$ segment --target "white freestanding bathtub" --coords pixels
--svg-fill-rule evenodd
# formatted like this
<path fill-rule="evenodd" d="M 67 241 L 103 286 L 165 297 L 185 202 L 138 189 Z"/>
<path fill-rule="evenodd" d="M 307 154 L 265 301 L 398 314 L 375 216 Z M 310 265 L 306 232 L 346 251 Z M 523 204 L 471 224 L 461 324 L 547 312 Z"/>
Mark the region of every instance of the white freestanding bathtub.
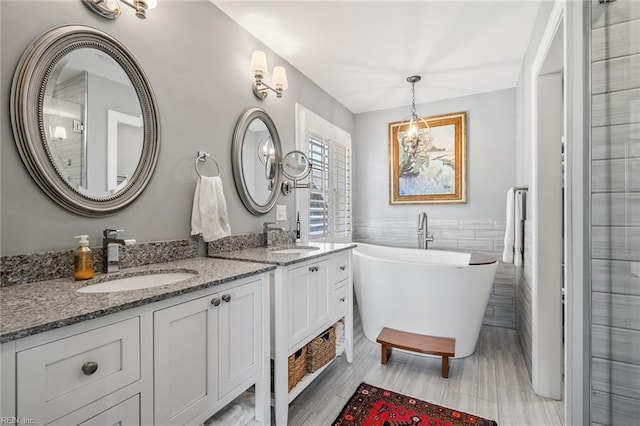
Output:
<path fill-rule="evenodd" d="M 414 333 L 455 338 L 455 358 L 467 357 L 474 352 L 497 267 L 497 262 L 485 256 L 481 261 L 470 265 L 472 254 L 446 251 L 388 247 L 359 243 L 353 253 L 354 287 L 365 336 L 374 343 L 383 326 Z"/>

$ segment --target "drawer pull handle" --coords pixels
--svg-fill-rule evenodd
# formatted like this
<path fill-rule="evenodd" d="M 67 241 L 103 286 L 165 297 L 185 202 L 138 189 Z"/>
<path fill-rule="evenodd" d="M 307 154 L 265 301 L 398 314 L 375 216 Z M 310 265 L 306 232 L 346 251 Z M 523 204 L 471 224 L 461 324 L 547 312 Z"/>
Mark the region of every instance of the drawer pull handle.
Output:
<path fill-rule="evenodd" d="M 88 376 L 91 375 L 97 371 L 98 367 L 98 363 L 94 362 L 85 362 L 81 368 L 83 373 Z"/>
<path fill-rule="evenodd" d="M 222 296 L 222 300 L 225 302 L 229 302 L 231 300 L 231 296 L 230 294 L 226 294 Z"/>
<path fill-rule="evenodd" d="M 219 306 L 221 302 L 221 300 L 220 299 L 216 297 L 211 300 L 211 304 L 214 306 Z"/>
<path fill-rule="evenodd" d="M 338 300 L 340 300 L 340 302 L 345 302 L 346 301 L 346 297 L 342 297 Z"/>
<path fill-rule="evenodd" d="M 319 270 L 319 267 L 317 266 L 311 266 L 313 267 L 309 267 L 309 271 L 311 272 L 315 272 Z"/>
<path fill-rule="evenodd" d="M 346 269 L 346 265 L 342 265 L 341 267 L 340 265 L 340 270 L 343 271 L 347 270 Z"/>

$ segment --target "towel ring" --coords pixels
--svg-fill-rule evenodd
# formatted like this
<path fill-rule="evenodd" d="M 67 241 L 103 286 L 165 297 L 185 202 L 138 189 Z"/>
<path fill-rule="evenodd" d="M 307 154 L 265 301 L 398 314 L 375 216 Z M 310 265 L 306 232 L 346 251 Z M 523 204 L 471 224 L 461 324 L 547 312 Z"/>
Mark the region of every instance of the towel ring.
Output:
<path fill-rule="evenodd" d="M 216 160 L 207 153 L 203 151 L 198 151 L 198 155 L 195 161 L 195 170 L 199 177 L 203 177 L 198 168 L 198 163 L 200 162 L 204 162 L 208 159 L 210 159 L 216 165 L 218 172 L 217 176 L 219 177 L 220 175 L 221 170 L 219 165 Z"/>

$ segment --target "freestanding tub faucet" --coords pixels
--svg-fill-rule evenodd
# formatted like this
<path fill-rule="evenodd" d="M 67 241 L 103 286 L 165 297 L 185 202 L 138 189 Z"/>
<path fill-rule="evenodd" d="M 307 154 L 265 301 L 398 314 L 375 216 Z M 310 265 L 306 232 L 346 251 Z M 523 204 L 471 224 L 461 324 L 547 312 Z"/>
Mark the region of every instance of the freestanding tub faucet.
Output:
<path fill-rule="evenodd" d="M 418 236 L 418 249 L 428 249 L 428 242 L 434 242 L 434 236 L 428 232 L 428 217 L 426 212 L 420 212 L 418 219 L 418 228 L 417 232 Z"/>
<path fill-rule="evenodd" d="M 136 243 L 136 239 L 130 239 L 126 240 L 119 238 L 118 233 L 124 230 L 106 229 L 103 232 L 103 246 L 105 250 L 104 256 L 105 262 L 105 272 L 108 273 L 119 271 L 119 245 L 131 245 Z"/>

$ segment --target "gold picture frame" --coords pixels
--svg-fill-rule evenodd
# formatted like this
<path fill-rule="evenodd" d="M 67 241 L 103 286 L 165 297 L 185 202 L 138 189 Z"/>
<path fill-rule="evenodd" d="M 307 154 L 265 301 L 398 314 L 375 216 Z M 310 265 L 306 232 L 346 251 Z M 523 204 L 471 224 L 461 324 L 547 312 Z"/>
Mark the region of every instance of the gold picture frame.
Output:
<path fill-rule="evenodd" d="M 407 147 L 403 142 L 403 137 L 407 131 L 407 122 L 399 122 L 389 123 L 389 204 L 443 204 L 466 203 L 466 111 L 430 117 L 423 117 L 431 129 L 431 141 L 419 143 L 417 147 Z"/>

